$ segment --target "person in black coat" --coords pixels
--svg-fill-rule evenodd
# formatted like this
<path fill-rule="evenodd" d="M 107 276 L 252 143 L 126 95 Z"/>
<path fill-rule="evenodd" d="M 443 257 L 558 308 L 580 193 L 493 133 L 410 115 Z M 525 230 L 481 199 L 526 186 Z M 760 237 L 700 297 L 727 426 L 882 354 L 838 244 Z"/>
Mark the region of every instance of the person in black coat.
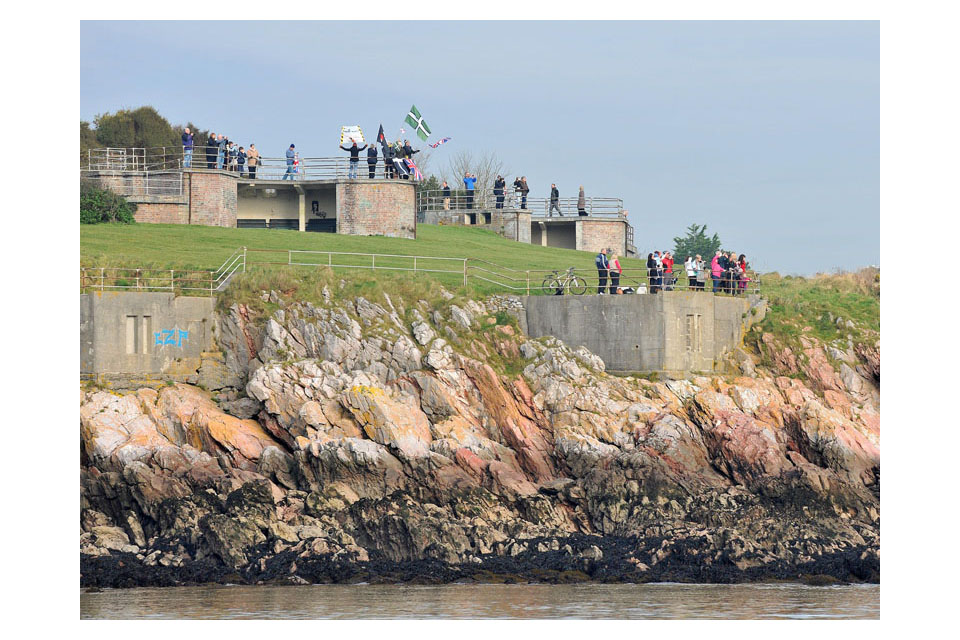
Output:
<path fill-rule="evenodd" d="M 342 145 L 339 145 L 341 149 L 350 153 L 348 178 L 353 179 L 357 178 L 359 158 L 359 152 L 366 148 L 366 144 L 359 148 L 356 141 L 352 140 L 352 144 L 349 148 Z"/>
<path fill-rule="evenodd" d="M 652 253 L 648 253 L 647 265 L 648 278 L 650 285 L 650 293 L 656 293 L 659 291 L 658 280 L 658 270 L 656 261 L 654 258 Z"/>
<path fill-rule="evenodd" d="M 393 146 L 384 141 L 382 148 L 382 154 L 384 165 L 384 179 L 391 179 L 395 177 L 395 167 L 393 163 L 393 160 L 396 154 Z"/>
<path fill-rule="evenodd" d="M 209 169 L 214 169 L 216 165 L 217 149 L 218 144 L 215 133 L 211 132 L 207 141 L 206 151 L 207 167 Z"/>
<path fill-rule="evenodd" d="M 496 197 L 496 209 L 502 209 L 504 201 L 504 193 L 505 181 L 502 176 L 498 175 L 494 183 L 494 194 Z"/>
<path fill-rule="evenodd" d="M 378 153 L 375 145 L 371 143 L 367 150 L 367 158 L 369 178 L 374 180 L 375 176 L 376 167 L 378 160 Z"/>

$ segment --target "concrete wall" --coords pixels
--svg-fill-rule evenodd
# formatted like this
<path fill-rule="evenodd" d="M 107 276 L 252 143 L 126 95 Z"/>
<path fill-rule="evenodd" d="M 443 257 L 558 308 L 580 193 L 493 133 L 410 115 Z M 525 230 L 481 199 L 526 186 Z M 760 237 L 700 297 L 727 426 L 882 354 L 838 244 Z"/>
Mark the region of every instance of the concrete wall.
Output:
<path fill-rule="evenodd" d="M 664 372 L 679 374 L 687 372 L 718 370 L 722 356 L 739 345 L 742 335 L 742 318 L 750 306 L 745 299 L 715 296 L 711 294 L 673 291 L 659 294 L 610 296 L 529 296 L 524 299 L 527 330 L 530 337 L 555 336 L 572 347 L 585 346 L 603 359 L 608 369 L 613 371 Z"/>
<path fill-rule="evenodd" d="M 185 376 L 196 372 L 200 365 L 202 353 L 212 349 L 214 337 L 214 299 L 210 297 L 176 297 L 170 293 L 100 292 L 80 295 L 80 327 L 81 373 L 94 374 L 120 374 Z"/>
<path fill-rule="evenodd" d="M 414 239 L 416 235 L 416 213 L 415 184 L 410 181 L 362 181 L 341 181 L 336 184 L 336 198 L 337 232 L 354 235 L 378 235 Z"/>

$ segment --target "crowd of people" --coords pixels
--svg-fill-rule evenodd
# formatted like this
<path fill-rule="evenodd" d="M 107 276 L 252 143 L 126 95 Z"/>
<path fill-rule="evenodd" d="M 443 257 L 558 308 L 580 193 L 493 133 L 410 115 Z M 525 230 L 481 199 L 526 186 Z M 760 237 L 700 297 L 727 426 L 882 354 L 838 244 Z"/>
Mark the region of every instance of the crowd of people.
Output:
<path fill-rule="evenodd" d="M 349 152 L 348 177 L 354 179 L 358 177 L 361 152 L 365 150 L 369 179 L 377 178 L 377 169 L 382 157 L 383 165 L 382 177 L 408 179 L 410 174 L 404 160 L 413 158 L 421 150 L 413 149 L 408 140 L 392 143 L 382 140 L 380 152 L 374 143 L 359 145 L 352 138 L 349 146 L 340 145 L 341 150 Z M 262 166 L 262 157 L 253 142 L 247 147 L 240 146 L 223 134 L 211 132 L 201 149 L 207 169 L 235 171 L 251 178 L 257 178 L 257 168 Z M 303 165 L 294 143 L 285 152 L 286 169 L 281 178 L 293 180 L 303 172 Z M 186 127 L 181 136 L 183 155 L 182 167 L 195 169 L 194 154 L 198 146 L 190 129 Z"/>
<path fill-rule="evenodd" d="M 718 250 L 708 266 L 700 255 L 687 256 L 683 266 L 688 282 L 688 289 L 694 291 L 704 291 L 707 279 L 712 280 L 712 289 L 713 293 L 744 294 L 749 282 L 747 261 L 744 253 L 737 256 L 732 252 Z M 655 251 L 648 254 L 646 267 L 650 293 L 674 290 L 677 281 L 674 271 L 675 263 L 673 255 L 670 251 Z M 598 294 L 603 295 L 606 289 L 609 294 L 615 294 L 634 291 L 631 287 L 620 288 L 620 280 L 623 270 L 615 253 L 608 249 L 602 249 L 595 258 L 595 264 L 598 271 Z"/>
<path fill-rule="evenodd" d="M 260 154 L 253 142 L 247 147 L 240 146 L 234 141 L 229 140 L 225 135 L 211 132 L 206 141 L 204 152 L 207 169 L 214 169 L 234 171 L 252 178 L 256 177 L 257 168 L 260 164 Z M 193 134 L 189 128 L 185 128 L 181 136 L 181 140 L 183 148 L 183 168 L 193 168 L 193 156 L 195 149 L 195 143 Z"/>

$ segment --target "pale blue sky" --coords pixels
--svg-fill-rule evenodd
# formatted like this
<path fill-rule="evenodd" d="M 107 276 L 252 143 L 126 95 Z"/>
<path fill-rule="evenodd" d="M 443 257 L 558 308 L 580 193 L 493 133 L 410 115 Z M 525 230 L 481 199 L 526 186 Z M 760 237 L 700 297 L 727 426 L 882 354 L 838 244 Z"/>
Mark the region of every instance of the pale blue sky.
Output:
<path fill-rule="evenodd" d="M 534 195 L 545 196 L 552 181 L 570 198 L 582 183 L 588 195 L 622 197 L 635 229 L 635 243 L 642 253 L 670 247 L 690 222 L 705 223 L 732 249 L 747 254 L 757 268 L 802 274 L 879 263 L 879 22 L 129 22 L 82 22 L 80 119 L 120 108 L 151 104 L 173 123 L 191 121 L 244 143 L 255 142 L 264 155 L 279 155 L 292 141 L 307 156 L 336 155 L 340 124 L 360 124 L 371 137 L 381 122 L 391 137 L 414 102 L 437 137 L 450 136 L 454 140 L 434 153 L 432 167 L 446 163 L 444 154 L 463 149 L 498 152 L 508 169 L 507 179 L 526 174 Z"/>

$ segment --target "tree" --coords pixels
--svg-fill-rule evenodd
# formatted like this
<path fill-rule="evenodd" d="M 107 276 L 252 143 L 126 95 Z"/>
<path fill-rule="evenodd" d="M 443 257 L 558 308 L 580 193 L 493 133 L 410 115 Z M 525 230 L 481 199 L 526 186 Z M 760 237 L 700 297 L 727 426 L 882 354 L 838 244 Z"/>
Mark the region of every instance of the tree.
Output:
<path fill-rule="evenodd" d="M 465 173 L 469 171 L 477 177 L 476 189 L 492 190 L 497 174 L 505 177 L 509 173 L 503 162 L 495 152 L 488 152 L 475 154 L 467 149 L 453 154 L 448 163 L 447 169 L 441 174 L 441 178 L 446 180 L 451 185 L 463 185 L 462 181 Z"/>
<path fill-rule="evenodd" d="M 673 254 L 677 260 L 684 260 L 689 256 L 694 256 L 698 254 L 705 260 L 710 260 L 715 253 L 721 246 L 721 241 L 716 232 L 711 238 L 706 235 L 707 225 L 691 224 L 687 229 L 687 235 L 683 237 L 674 237 L 675 246 Z"/>
<path fill-rule="evenodd" d="M 181 135 L 184 127 L 180 125 L 173 126 L 151 106 L 145 106 L 132 110 L 120 110 L 113 114 L 107 113 L 96 116 L 93 123 L 80 121 L 81 167 L 86 167 L 89 149 L 109 147 L 118 148 L 149 148 L 164 147 L 176 149 L 181 145 Z M 185 126 L 189 127 L 194 136 L 195 147 L 204 147 L 209 132 L 190 122 Z M 175 151 L 171 157 L 177 157 Z"/>

